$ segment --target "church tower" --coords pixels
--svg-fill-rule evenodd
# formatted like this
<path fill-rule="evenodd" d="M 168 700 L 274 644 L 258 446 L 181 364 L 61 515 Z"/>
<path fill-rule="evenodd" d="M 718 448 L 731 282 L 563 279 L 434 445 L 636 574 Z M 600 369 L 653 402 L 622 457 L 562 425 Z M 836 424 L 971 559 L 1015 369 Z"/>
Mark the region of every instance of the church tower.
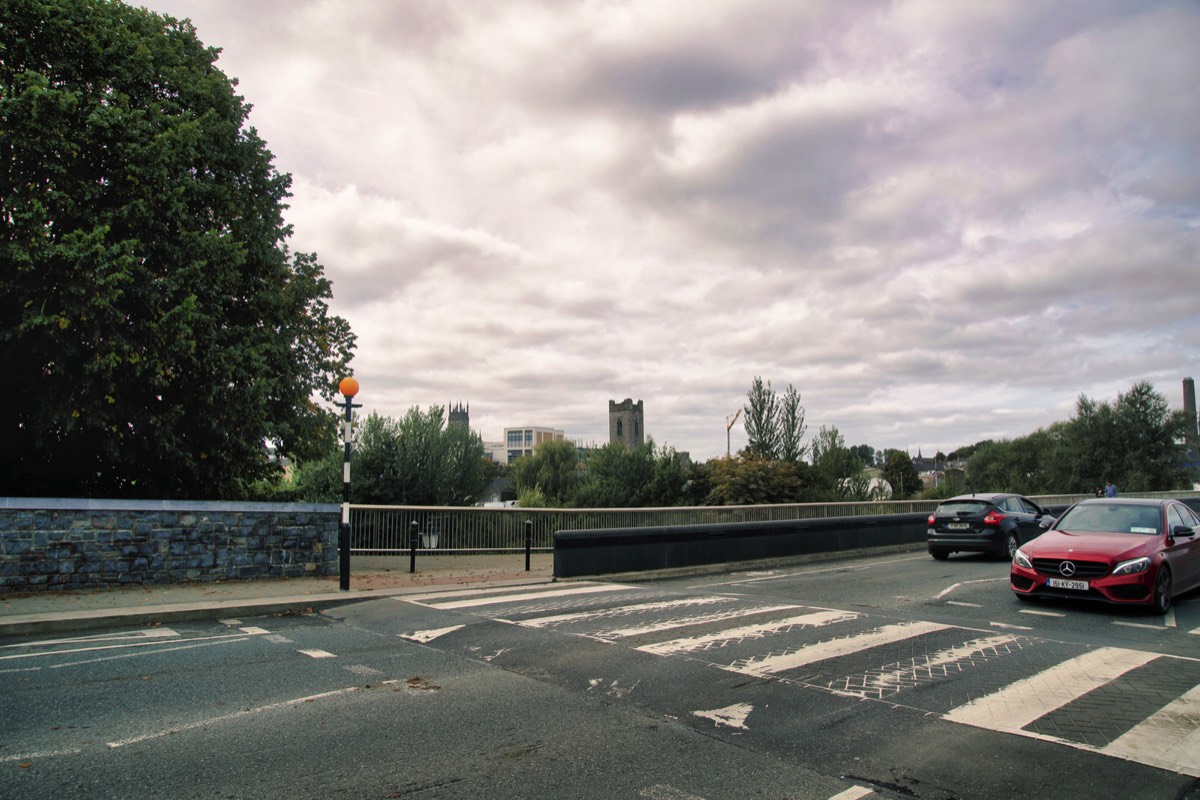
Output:
<path fill-rule="evenodd" d="M 469 406 L 464 406 L 460 401 L 457 405 L 451 406 L 449 410 L 447 427 L 454 425 L 460 425 L 469 429 Z"/>
<path fill-rule="evenodd" d="M 636 404 L 629 397 L 620 403 L 609 400 L 609 441 L 622 443 L 627 450 L 631 451 L 644 444 L 644 414 L 643 401 L 639 400 Z"/>

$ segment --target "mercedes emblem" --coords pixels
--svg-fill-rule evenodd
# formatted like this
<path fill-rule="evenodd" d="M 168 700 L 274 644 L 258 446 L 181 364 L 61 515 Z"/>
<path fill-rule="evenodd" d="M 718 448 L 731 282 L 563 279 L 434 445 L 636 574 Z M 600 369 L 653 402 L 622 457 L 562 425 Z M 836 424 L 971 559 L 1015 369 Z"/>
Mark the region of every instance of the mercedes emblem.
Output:
<path fill-rule="evenodd" d="M 1066 577 L 1074 575 L 1076 571 L 1076 567 L 1074 563 L 1070 561 L 1063 561 L 1059 567 L 1060 574 Z"/>

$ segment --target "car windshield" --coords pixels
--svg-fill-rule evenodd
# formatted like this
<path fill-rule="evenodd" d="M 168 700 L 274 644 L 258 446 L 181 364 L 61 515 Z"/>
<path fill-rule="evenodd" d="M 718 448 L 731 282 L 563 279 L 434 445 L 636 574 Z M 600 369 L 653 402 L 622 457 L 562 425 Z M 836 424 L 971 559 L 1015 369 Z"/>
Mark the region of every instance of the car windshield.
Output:
<path fill-rule="evenodd" d="M 940 515 L 963 515 L 983 513 L 990 507 L 990 503 L 985 501 L 977 500 L 963 500 L 961 501 L 948 501 L 938 506 L 936 513 Z"/>
<path fill-rule="evenodd" d="M 1146 505 L 1095 504 L 1091 505 L 1077 505 L 1066 513 L 1055 527 L 1060 530 L 1083 532 L 1105 532 L 1155 535 L 1160 532 L 1160 514 L 1159 507 Z"/>

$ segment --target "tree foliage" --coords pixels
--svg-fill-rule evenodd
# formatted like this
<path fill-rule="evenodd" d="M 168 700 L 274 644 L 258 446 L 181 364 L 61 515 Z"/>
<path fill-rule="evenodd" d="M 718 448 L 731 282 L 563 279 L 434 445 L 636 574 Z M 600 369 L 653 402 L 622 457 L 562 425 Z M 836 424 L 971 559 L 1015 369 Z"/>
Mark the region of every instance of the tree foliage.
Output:
<path fill-rule="evenodd" d="M 803 444 L 803 437 L 806 430 L 804 409 L 800 404 L 800 395 L 794 387 L 789 384 L 781 399 L 772 388 L 769 380 L 765 384 L 760 376 L 756 376 L 747 395 L 747 403 L 744 407 L 743 423 L 749 440 L 744 454 L 749 458 L 797 462 L 805 455 L 806 448 Z"/>
<path fill-rule="evenodd" d="M 332 289 L 314 255 L 289 252 L 282 214 L 291 178 L 276 171 L 263 141 L 246 125 L 249 108 L 214 63 L 219 51 L 203 46 L 191 25 L 127 5 L 96 0 L 0 0 L 0 369 L 17 388 L 0 398 L 0 491 L 6 494 L 234 498 L 279 468 L 267 453 L 311 459 L 335 447 L 336 414 L 311 400 L 317 394 L 331 401 L 337 377 L 346 373 L 355 340 L 346 322 L 327 311 Z"/>
<path fill-rule="evenodd" d="M 651 437 L 646 443 L 630 451 L 619 443 L 611 443 L 593 453 L 588 460 L 575 495 L 574 505 L 583 508 L 645 507 L 667 507 L 683 504 L 689 476 L 689 469 L 684 457 L 672 448 L 658 448 Z"/>
<path fill-rule="evenodd" d="M 536 490 L 538 499 L 537 505 L 544 507 L 563 507 L 571 504 L 578 481 L 578 450 L 572 443 L 564 440 L 549 440 L 535 446 L 532 455 L 523 456 L 511 465 L 512 479 L 524 506 L 529 492 Z"/>
<path fill-rule="evenodd" d="M 414 406 L 399 421 L 373 413 L 357 424 L 351 459 L 351 501 L 363 504 L 465 506 L 478 501 L 491 475 L 483 444 L 478 435 L 463 426 L 445 424 L 444 409 L 438 405 L 423 411 Z M 344 451 L 334 449 L 323 459 L 298 466 L 295 477 L 295 499 L 311 502 L 336 502 L 342 500 Z"/>
<path fill-rule="evenodd" d="M 705 499 L 705 505 L 744 505 L 790 503 L 799 502 L 805 490 L 806 483 L 805 479 L 806 465 L 802 462 L 788 462 L 758 458 L 723 458 L 710 460 L 711 476 L 711 488 Z"/>
<path fill-rule="evenodd" d="M 906 452 L 895 449 L 887 449 L 885 453 L 885 463 L 880 476 L 889 483 L 892 490 L 891 498 L 899 500 L 909 498 L 920 492 L 923 488 L 923 484 L 910 456 Z"/>
<path fill-rule="evenodd" d="M 1011 441 L 978 443 L 967 465 L 967 480 L 972 488 L 1029 493 L 1090 493 L 1110 478 L 1124 491 L 1158 491 L 1185 487 L 1188 483 L 1179 442 L 1186 426 L 1186 414 L 1171 410 L 1166 399 L 1147 382 L 1138 382 L 1112 402 L 1099 402 L 1080 395 L 1073 418 Z"/>
<path fill-rule="evenodd" d="M 835 426 L 822 426 L 811 444 L 814 471 L 824 499 L 839 501 L 859 501 L 871 499 L 871 479 L 865 470 L 866 466 L 853 450 L 845 446 L 844 438 Z"/>

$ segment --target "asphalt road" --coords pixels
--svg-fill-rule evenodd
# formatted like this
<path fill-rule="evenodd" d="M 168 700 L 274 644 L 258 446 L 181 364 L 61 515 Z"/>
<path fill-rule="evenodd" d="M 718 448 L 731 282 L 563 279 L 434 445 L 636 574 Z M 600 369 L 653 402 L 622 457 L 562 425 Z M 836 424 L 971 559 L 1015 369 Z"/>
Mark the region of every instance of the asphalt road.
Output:
<path fill-rule="evenodd" d="M 1018 604 L 1005 587 L 1006 565 L 969 556 L 939 562 L 913 554 L 626 584 L 571 582 L 534 587 L 442 592 L 359 603 L 312 615 L 222 620 L 66 637 L 0 640 L 0 797 L 73 797 L 659 798 L 666 800 L 737 798 L 1005 798 L 1028 795 L 1068 798 L 1200 798 L 1200 597 L 1183 598 L 1169 618 L 1066 604 Z"/>

